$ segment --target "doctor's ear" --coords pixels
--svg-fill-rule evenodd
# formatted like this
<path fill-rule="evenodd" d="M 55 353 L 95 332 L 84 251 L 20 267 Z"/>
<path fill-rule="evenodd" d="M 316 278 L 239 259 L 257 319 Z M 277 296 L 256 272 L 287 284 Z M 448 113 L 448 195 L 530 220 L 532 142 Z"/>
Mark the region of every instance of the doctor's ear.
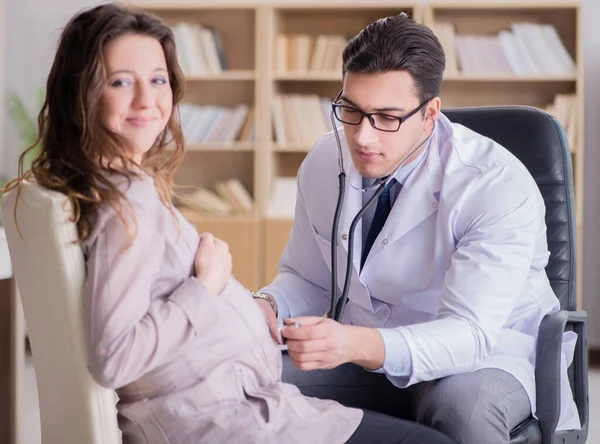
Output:
<path fill-rule="evenodd" d="M 429 102 L 425 110 L 425 117 L 426 122 L 424 130 L 428 131 L 431 130 L 433 126 L 438 119 L 440 114 L 441 106 L 441 101 L 439 97 L 433 97 Z"/>

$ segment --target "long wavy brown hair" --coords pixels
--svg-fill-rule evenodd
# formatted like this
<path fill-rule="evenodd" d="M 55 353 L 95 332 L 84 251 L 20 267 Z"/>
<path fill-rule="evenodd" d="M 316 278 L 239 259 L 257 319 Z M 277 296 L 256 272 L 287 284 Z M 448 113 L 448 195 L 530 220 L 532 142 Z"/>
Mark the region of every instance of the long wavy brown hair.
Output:
<path fill-rule="evenodd" d="M 141 170 L 154 178 L 161 199 L 168 208 L 172 209 L 170 195 L 173 190 L 173 175 L 183 156 L 184 140 L 178 117 L 177 105 L 183 97 L 184 77 L 177 60 L 174 36 L 170 28 L 154 15 L 132 7 L 109 3 L 80 12 L 67 23 L 60 37 L 57 52 L 46 84 L 46 97 L 38 117 L 38 139 L 19 158 L 18 176 L 7 184 L 4 192 L 17 188 L 26 180 L 34 180 L 41 186 L 65 194 L 72 205 L 74 220 L 77 224 L 80 241 L 86 240 L 92 230 L 93 218 L 99 206 L 107 204 L 114 208 L 131 233 L 123 213 L 128 200 L 109 177 L 116 174 L 123 176 L 130 182 Z M 144 155 L 141 165 L 133 165 L 125 149 L 127 142 L 108 128 L 102 118 L 101 97 L 107 78 L 104 49 L 111 40 L 130 34 L 149 36 L 160 42 L 166 58 L 169 80 L 173 95 L 173 112 L 165 128 L 149 151 Z M 26 153 L 39 147 L 40 151 L 33 161 L 30 170 L 23 172 Z"/>

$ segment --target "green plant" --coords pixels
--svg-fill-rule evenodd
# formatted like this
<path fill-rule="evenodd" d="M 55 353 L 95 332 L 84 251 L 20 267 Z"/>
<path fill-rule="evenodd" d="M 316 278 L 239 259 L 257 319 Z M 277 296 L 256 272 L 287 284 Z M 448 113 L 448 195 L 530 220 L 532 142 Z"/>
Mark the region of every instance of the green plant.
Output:
<path fill-rule="evenodd" d="M 30 113 L 26 106 L 24 100 L 16 93 L 12 92 L 7 95 L 7 110 L 10 118 L 15 126 L 22 145 L 17 155 L 35 143 L 38 134 L 37 119 L 37 115 Z M 29 169 L 32 161 L 38 153 L 39 146 L 36 146 L 36 149 L 30 151 L 24 160 L 24 171 Z M 44 90 L 42 89 L 37 92 L 37 109 L 41 109 L 44 98 Z"/>
<path fill-rule="evenodd" d="M 17 154 L 17 158 L 26 149 L 34 144 L 38 136 L 37 116 L 30 114 L 23 100 L 18 94 L 12 92 L 7 94 L 6 103 L 8 116 L 16 128 L 20 141 L 22 145 Z M 38 153 L 39 149 L 39 145 L 25 156 L 23 167 L 25 171 L 29 169 L 33 160 Z M 45 93 L 42 88 L 38 93 L 36 106 L 40 110 L 43 103 Z M 4 188 L 8 180 L 5 170 L 0 173 L 0 188 Z M 2 225 L 2 216 L 0 212 L 0 225 Z"/>

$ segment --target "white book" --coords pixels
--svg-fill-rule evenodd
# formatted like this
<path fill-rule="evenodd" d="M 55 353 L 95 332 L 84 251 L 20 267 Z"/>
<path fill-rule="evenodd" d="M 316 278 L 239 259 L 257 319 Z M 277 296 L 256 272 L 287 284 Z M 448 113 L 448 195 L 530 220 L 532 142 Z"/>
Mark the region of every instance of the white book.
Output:
<path fill-rule="evenodd" d="M 231 143 L 237 139 L 245 123 L 248 116 L 249 111 L 249 107 L 245 104 L 241 104 L 233 109 L 227 125 L 221 132 L 219 136 L 219 141 L 222 143 Z"/>
<path fill-rule="evenodd" d="M 520 46 L 517 44 L 515 36 L 509 31 L 501 31 L 498 36 L 506 58 L 513 72 L 516 76 L 523 77 L 529 75 L 528 69 L 523 61 L 526 55 L 522 53 Z"/>
<path fill-rule="evenodd" d="M 193 64 L 194 70 L 192 74 L 197 75 L 205 75 L 209 73 L 206 57 L 201 39 L 200 32 L 200 25 L 192 25 L 187 30 L 191 48 L 193 53 Z"/>
<path fill-rule="evenodd" d="M 217 116 L 218 112 L 218 107 L 210 105 L 208 106 L 197 107 L 197 113 L 198 117 L 195 123 L 195 127 L 193 133 L 194 134 L 193 138 L 194 142 L 199 143 L 203 142 L 206 134 Z"/>
<path fill-rule="evenodd" d="M 192 105 L 185 103 L 179 104 L 180 123 L 185 140 L 191 141 L 191 137 L 192 124 L 194 116 L 194 109 Z"/>
<path fill-rule="evenodd" d="M 191 55 L 192 50 L 189 46 L 189 42 L 185 36 L 185 32 L 181 23 L 173 25 L 172 30 L 175 39 L 176 51 L 179 64 L 185 76 L 186 75 L 191 75 L 193 72 L 193 67 L 191 64 Z"/>
<path fill-rule="evenodd" d="M 434 23 L 432 27 L 433 32 L 435 33 L 443 47 L 446 58 L 446 66 L 445 73 L 451 75 L 458 74 L 459 70 L 456 55 L 456 46 L 454 25 L 452 23 L 440 21 Z"/>
<path fill-rule="evenodd" d="M 223 128 L 227 126 L 233 111 L 230 109 L 222 107 L 218 107 L 217 110 L 216 116 L 210 127 L 206 131 L 203 137 L 203 142 L 208 143 L 214 143 L 218 142 L 219 134 Z"/>
<path fill-rule="evenodd" d="M 300 144 L 307 144 L 306 140 L 311 137 L 306 133 L 310 134 L 310 122 L 307 126 L 307 121 L 305 117 L 305 112 L 303 109 L 303 97 L 299 94 L 292 94 L 288 96 L 288 102 L 291 119 L 286 122 L 288 126 L 286 127 L 289 129 L 295 130 L 295 136 L 293 142 Z"/>
<path fill-rule="evenodd" d="M 317 140 L 330 131 L 327 122 L 329 119 L 329 115 L 325 114 L 321 104 L 321 98 L 317 95 L 310 95 L 308 98 L 310 104 L 311 110 L 315 124 L 314 128 L 315 140 Z"/>
<path fill-rule="evenodd" d="M 544 76 L 544 69 L 535 52 L 535 48 L 531 46 L 526 34 L 523 33 L 522 29 L 517 26 L 519 24 L 513 24 L 511 27 L 515 40 L 516 44 L 519 48 L 520 53 L 522 54 L 522 61 L 527 70 L 527 75 L 534 76 Z"/>
<path fill-rule="evenodd" d="M 304 130 L 302 142 L 305 146 L 310 146 L 314 144 L 317 139 L 327 132 L 325 131 L 321 131 L 321 122 L 319 119 L 321 115 L 321 110 L 320 105 L 315 109 L 310 95 L 299 95 L 297 102 L 299 106 L 298 111 L 303 122 Z"/>
<path fill-rule="evenodd" d="M 538 59 L 543 66 L 547 75 L 565 75 L 569 74 L 569 70 L 563 67 L 556 53 L 544 37 L 544 32 L 542 28 L 539 24 L 531 23 L 525 23 L 522 25 L 525 30 L 532 45 L 535 49 Z"/>
<path fill-rule="evenodd" d="M 289 95 L 282 95 L 285 123 L 286 134 L 288 137 L 288 143 L 293 143 L 297 144 L 302 143 L 303 134 L 304 134 L 303 124 L 301 118 L 301 114 L 298 110 L 296 94 Z"/>
<path fill-rule="evenodd" d="M 209 28 L 201 27 L 199 31 L 201 43 L 202 43 L 203 52 L 206 58 L 209 73 L 214 74 L 218 74 L 222 73 L 222 68 L 213 34 Z"/>
<path fill-rule="evenodd" d="M 555 27 L 551 25 L 542 25 L 541 28 L 545 39 L 553 51 L 566 73 L 575 74 L 577 69 L 575 62 L 562 42 Z"/>
<path fill-rule="evenodd" d="M 325 66 L 327 51 L 328 40 L 328 36 L 324 35 L 318 35 L 315 40 L 315 45 L 312 54 L 309 69 L 312 72 L 321 72 L 325 71 Z"/>
<path fill-rule="evenodd" d="M 456 35 L 456 49 L 459 66 L 462 73 L 467 75 L 476 73 L 477 68 L 470 53 L 470 48 L 468 43 L 468 39 L 466 35 Z"/>
<path fill-rule="evenodd" d="M 294 216 L 297 191 L 297 187 L 296 178 L 292 177 L 276 177 L 273 181 L 273 185 L 267 212 L 267 217 L 272 218 L 293 218 Z"/>
<path fill-rule="evenodd" d="M 320 100 L 321 105 L 324 115 L 326 116 L 327 130 L 329 132 L 333 131 L 333 125 L 331 121 L 332 104 L 332 100 L 327 97 L 321 97 Z M 335 122 L 338 127 L 343 125 L 333 117 Z"/>
<path fill-rule="evenodd" d="M 337 36 L 338 47 L 337 52 L 334 59 L 333 72 L 336 73 L 341 73 L 343 66 L 343 52 L 348 42 L 344 36 Z"/>
<path fill-rule="evenodd" d="M 188 133 L 188 140 L 191 142 L 196 143 L 199 141 L 198 136 L 198 130 L 199 126 L 203 120 L 205 115 L 205 110 L 202 106 L 195 105 L 190 108 L 189 116 Z"/>
<path fill-rule="evenodd" d="M 295 36 L 294 42 L 295 46 L 295 51 L 293 51 L 296 57 L 296 62 L 295 66 L 297 72 L 308 72 L 309 70 L 311 56 L 311 52 L 313 44 L 313 39 L 310 35 L 306 34 L 299 34 Z"/>
<path fill-rule="evenodd" d="M 490 47 L 489 49 L 490 55 L 493 60 L 495 73 L 501 75 L 512 75 L 513 73 L 511 66 L 507 58 L 500 40 L 499 35 L 494 35 L 496 36 L 490 37 L 489 43 Z"/>
<path fill-rule="evenodd" d="M 545 39 L 540 25 L 533 23 L 521 23 L 515 24 L 515 28 L 519 30 L 523 35 L 523 39 L 527 41 L 527 44 L 531 57 L 541 69 L 542 75 L 552 76 L 555 75 L 562 75 L 567 73 L 561 66 L 554 50 L 548 44 Z"/>
<path fill-rule="evenodd" d="M 288 139 L 286 133 L 285 118 L 283 102 L 283 99 L 281 95 L 274 95 L 272 100 L 271 105 L 273 128 L 275 137 L 275 141 L 279 144 L 284 145 L 288 143 Z"/>
<path fill-rule="evenodd" d="M 324 60 L 323 68 L 323 72 L 336 72 L 336 68 L 338 65 L 338 60 L 342 58 L 342 54 L 340 51 L 340 41 L 341 37 L 336 35 L 332 35 L 327 37 L 327 42 Z"/>

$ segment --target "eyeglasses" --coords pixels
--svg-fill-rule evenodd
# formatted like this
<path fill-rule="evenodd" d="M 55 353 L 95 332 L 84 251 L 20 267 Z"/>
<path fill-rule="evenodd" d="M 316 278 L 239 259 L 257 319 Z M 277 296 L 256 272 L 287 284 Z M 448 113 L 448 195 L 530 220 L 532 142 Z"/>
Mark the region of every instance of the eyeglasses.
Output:
<path fill-rule="evenodd" d="M 364 117 L 367 117 L 372 127 L 378 130 L 386 132 L 397 132 L 400 128 L 402 123 L 422 109 L 431 99 L 427 99 L 416 108 L 404 116 L 400 117 L 379 112 L 373 113 L 366 113 L 359 109 L 351 106 L 343 105 L 336 100 L 332 105 L 335 118 L 341 122 L 351 125 L 360 125 Z M 338 98 L 342 95 L 340 91 Z"/>

